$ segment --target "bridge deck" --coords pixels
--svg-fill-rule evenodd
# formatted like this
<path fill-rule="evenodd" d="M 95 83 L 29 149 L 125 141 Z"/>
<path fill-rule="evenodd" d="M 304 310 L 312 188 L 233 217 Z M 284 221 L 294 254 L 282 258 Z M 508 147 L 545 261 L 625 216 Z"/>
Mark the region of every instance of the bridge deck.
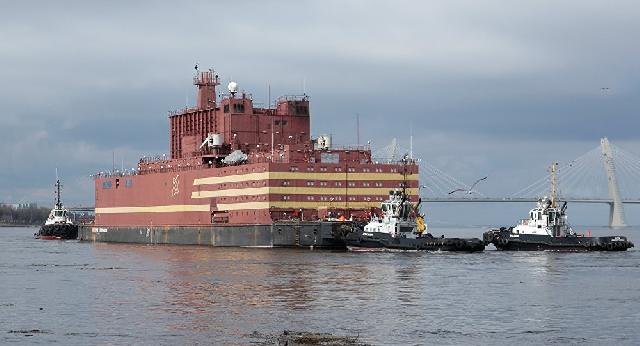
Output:
<path fill-rule="evenodd" d="M 422 201 L 432 203 L 463 203 L 467 202 L 486 203 L 496 203 L 500 202 L 505 203 L 514 203 L 525 202 L 530 203 L 537 202 L 538 199 L 534 198 L 492 198 L 488 197 L 486 198 L 423 198 Z M 601 203 L 612 204 L 614 199 L 590 199 L 570 198 L 560 200 L 574 203 Z M 640 200 L 623 200 L 620 202 L 631 204 L 640 204 Z"/>

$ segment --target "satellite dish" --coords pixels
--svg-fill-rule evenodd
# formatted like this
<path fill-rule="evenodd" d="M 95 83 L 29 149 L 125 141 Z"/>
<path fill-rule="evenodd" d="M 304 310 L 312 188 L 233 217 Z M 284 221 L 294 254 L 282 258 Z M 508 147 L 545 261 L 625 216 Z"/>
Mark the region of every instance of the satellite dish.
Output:
<path fill-rule="evenodd" d="M 234 94 L 237 93 L 237 83 L 233 81 L 230 81 L 228 85 L 228 90 L 232 95 L 236 95 Z"/>

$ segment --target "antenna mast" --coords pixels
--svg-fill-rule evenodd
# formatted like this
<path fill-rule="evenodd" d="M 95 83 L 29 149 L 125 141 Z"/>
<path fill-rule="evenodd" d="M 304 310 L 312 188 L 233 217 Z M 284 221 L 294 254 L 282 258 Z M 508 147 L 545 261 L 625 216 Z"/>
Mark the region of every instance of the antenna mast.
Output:
<path fill-rule="evenodd" d="M 55 183 L 56 189 L 56 207 L 61 207 L 60 196 L 60 187 L 61 187 L 58 173 L 58 169 L 56 166 L 56 185 Z"/>
<path fill-rule="evenodd" d="M 402 219 L 406 218 L 407 214 L 406 206 L 405 202 L 409 200 L 406 192 L 407 188 L 407 178 L 408 170 L 407 172 L 408 158 L 408 154 L 405 154 L 402 159 L 402 174 L 403 178 L 402 187 L 402 193 L 400 206 L 398 210 L 398 214 Z"/>
<path fill-rule="evenodd" d="M 412 159 L 413 159 L 413 139 L 412 130 L 412 126 L 410 126 L 410 143 L 409 158 Z"/>
<path fill-rule="evenodd" d="M 360 136 L 359 119 L 359 113 L 356 113 L 356 118 L 357 134 L 357 144 L 359 147 L 360 141 Z"/>
<path fill-rule="evenodd" d="M 407 178 L 408 173 L 407 169 L 408 161 L 408 156 L 409 155 L 405 154 L 402 159 L 402 163 L 403 169 L 402 173 L 403 177 L 402 189 L 403 199 L 406 198 Z"/>
<path fill-rule="evenodd" d="M 57 194 L 56 203 L 56 207 L 60 208 L 61 206 L 60 190 L 61 186 L 60 181 L 61 180 L 57 179 L 56 184 L 56 190 Z"/>

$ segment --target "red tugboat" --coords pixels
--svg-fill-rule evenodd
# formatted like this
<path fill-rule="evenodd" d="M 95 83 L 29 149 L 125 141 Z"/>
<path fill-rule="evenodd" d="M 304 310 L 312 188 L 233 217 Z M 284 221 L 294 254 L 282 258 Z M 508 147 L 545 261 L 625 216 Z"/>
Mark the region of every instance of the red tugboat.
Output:
<path fill-rule="evenodd" d="M 45 240 L 76 239 L 78 235 L 78 226 L 72 222 L 69 212 L 62 204 L 60 196 L 60 189 L 61 187 L 60 180 L 57 180 L 55 185 L 56 187 L 56 203 L 50 214 L 44 224 L 36 235 L 36 238 Z"/>
<path fill-rule="evenodd" d="M 415 203 L 418 198 L 418 166 L 415 161 L 407 163 L 373 160 L 369 146 L 333 147 L 330 136 L 311 137 L 310 101 L 308 95 L 282 96 L 264 109 L 254 104 L 251 94 L 239 90 L 235 82 L 228 83 L 228 94 L 217 97 L 217 88 L 220 80 L 213 70 L 197 71 L 193 81 L 197 89 L 197 105 L 169 113 L 169 157 L 141 158 L 135 170 L 95 174 L 95 225 L 80 227 L 80 238 L 84 240 L 118 242 L 196 244 L 216 246 L 305 247 L 345 248 L 343 237 L 351 229 L 350 220 L 368 220 L 373 208 L 379 207 L 389 191 L 403 186 L 402 170 L 406 169 L 406 199 Z"/>

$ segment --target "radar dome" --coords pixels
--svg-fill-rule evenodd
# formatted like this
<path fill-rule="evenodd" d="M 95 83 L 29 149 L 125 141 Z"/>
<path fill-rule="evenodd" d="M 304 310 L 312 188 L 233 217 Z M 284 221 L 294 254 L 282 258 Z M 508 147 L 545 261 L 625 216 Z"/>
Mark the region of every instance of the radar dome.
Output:
<path fill-rule="evenodd" d="M 237 91 L 237 83 L 233 81 L 230 81 L 228 85 L 228 91 L 233 94 L 235 94 Z"/>

